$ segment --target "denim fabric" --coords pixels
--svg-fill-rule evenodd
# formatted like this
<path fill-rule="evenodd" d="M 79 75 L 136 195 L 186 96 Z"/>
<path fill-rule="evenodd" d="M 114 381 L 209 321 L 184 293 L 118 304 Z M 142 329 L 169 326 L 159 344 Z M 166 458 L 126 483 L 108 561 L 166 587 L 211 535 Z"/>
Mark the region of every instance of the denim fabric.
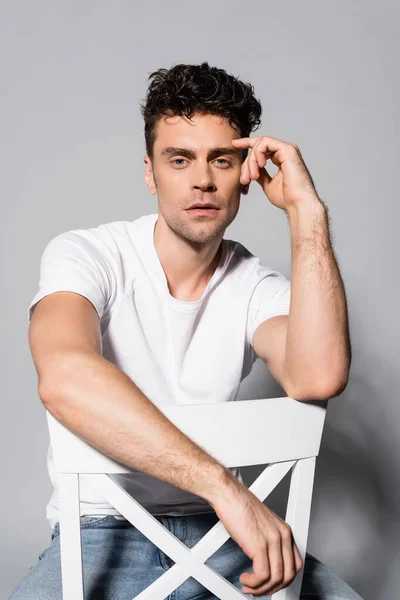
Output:
<path fill-rule="evenodd" d="M 131 600 L 175 563 L 127 520 L 119 520 L 111 516 L 81 517 L 81 531 L 85 600 Z M 38 555 L 38 560 L 14 589 L 8 600 L 62 600 L 59 523 L 57 521 L 52 534 L 50 544 Z M 355 591 L 328 567 L 307 552 L 300 600 L 363 600 Z M 205 563 L 222 575 L 240 590 L 242 586 L 239 578 L 242 573 L 252 571 L 252 562 L 235 541 L 229 538 Z M 156 516 L 158 520 L 189 548 L 193 547 L 219 519 L 214 513 L 180 516 Z M 190 576 L 166 598 L 170 600 L 211 600 L 216 598 L 196 580 Z M 258 598 L 268 600 L 273 596 L 267 595 Z"/>

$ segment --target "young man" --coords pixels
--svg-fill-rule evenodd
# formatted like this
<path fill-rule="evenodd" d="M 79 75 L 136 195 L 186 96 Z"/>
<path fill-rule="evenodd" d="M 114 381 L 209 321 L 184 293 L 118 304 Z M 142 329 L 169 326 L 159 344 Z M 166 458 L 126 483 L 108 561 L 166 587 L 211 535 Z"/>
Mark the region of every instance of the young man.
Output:
<path fill-rule="evenodd" d="M 253 94 L 253 87 L 206 63 L 199 65 L 179 65 L 153 73 L 143 110 L 146 142 L 145 179 L 151 193 L 158 196 L 158 212 L 130 221 L 119 221 L 57 235 L 46 245 L 41 262 L 39 290 L 29 306 L 29 341 L 39 381 L 39 394 L 46 408 L 62 423 L 98 449 L 131 468 L 133 473 L 113 478 L 191 549 L 219 518 L 232 536 L 206 563 L 244 592 L 263 598 L 289 585 L 303 565 L 289 526 L 247 489 L 237 468 L 226 469 L 182 433 L 156 408 L 167 404 L 234 402 L 241 382 L 249 373 L 256 358 L 261 357 L 288 395 L 298 400 L 331 398 L 345 389 L 350 363 L 346 301 L 339 273 L 329 245 L 326 211 L 296 145 L 268 137 L 248 138 L 260 122 L 261 106 Z M 80 478 L 84 580 L 87 597 L 117 600 L 135 597 L 174 563 Z M 250 181 L 257 180 L 272 203 L 288 213 L 291 229 L 293 253 L 293 284 L 279 272 L 265 266 L 240 243 L 222 237 L 238 213 L 241 194 L 247 194 Z M 61 580 L 57 489 L 50 445 L 47 464 L 55 490 L 45 510 L 53 530 L 51 543 L 12 594 L 10 600 L 61 599 Z M 330 569 L 307 552 L 301 598 L 361 600 L 359 596 Z M 208 599 L 214 597 L 191 576 L 170 597 Z M 269 157 L 280 169 L 272 179 L 264 167 Z"/>

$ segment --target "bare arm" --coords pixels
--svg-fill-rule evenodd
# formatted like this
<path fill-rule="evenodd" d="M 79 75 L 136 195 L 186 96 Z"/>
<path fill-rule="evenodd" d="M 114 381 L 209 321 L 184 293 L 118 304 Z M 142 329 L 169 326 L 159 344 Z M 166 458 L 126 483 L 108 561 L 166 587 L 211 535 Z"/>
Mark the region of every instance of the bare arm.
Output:
<path fill-rule="evenodd" d="M 343 392 L 348 381 L 351 359 L 351 350 L 346 297 L 343 283 L 330 241 L 328 210 L 324 203 L 316 196 L 313 201 L 288 210 L 292 245 L 292 290 L 287 332 L 285 370 L 297 390 L 303 390 L 302 394 L 312 398 L 330 398 Z"/>
<path fill-rule="evenodd" d="M 177 487 L 202 497 L 214 507 L 213 501 L 237 486 L 242 486 L 228 469 L 219 463 L 182 432 L 148 399 L 128 376 L 116 366 L 101 356 L 101 338 L 98 316 L 92 304 L 85 297 L 69 292 L 58 292 L 41 299 L 33 314 L 29 331 L 29 342 L 39 378 L 39 395 L 46 409 L 59 421 L 87 442 L 105 454 L 130 468 L 145 472 Z"/>

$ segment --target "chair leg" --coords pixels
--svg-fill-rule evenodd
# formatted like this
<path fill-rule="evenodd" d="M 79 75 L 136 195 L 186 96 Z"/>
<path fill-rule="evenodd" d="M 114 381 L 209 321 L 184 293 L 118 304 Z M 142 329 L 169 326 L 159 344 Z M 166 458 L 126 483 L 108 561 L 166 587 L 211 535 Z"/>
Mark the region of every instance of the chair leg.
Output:
<path fill-rule="evenodd" d="M 63 600 L 84 600 L 82 553 L 80 521 L 79 486 L 79 474 L 61 473 L 57 475 L 59 479 L 60 537 L 60 548 L 62 580 L 62 592 Z"/>
<path fill-rule="evenodd" d="M 294 580 L 287 588 L 278 591 L 272 596 L 273 600 L 299 600 L 303 578 L 309 527 L 314 477 L 316 461 L 316 456 L 303 459 L 299 459 L 294 466 L 292 472 L 285 520 L 292 528 L 294 540 L 301 556 L 303 563 L 303 567 Z"/>

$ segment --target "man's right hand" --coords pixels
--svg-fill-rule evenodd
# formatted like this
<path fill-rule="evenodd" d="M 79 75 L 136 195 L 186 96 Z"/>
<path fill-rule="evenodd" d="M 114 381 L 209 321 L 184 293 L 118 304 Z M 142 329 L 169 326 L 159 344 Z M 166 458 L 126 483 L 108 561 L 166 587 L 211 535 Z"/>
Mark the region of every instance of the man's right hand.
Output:
<path fill-rule="evenodd" d="M 213 499 L 212 506 L 228 532 L 241 548 L 246 555 L 253 561 L 253 572 L 240 575 L 240 581 L 244 584 L 240 591 L 246 594 L 251 594 L 256 597 L 274 593 L 290 585 L 303 566 L 303 562 L 293 537 L 291 527 L 263 503 L 247 488 L 235 479 L 229 483 L 223 494 Z"/>

